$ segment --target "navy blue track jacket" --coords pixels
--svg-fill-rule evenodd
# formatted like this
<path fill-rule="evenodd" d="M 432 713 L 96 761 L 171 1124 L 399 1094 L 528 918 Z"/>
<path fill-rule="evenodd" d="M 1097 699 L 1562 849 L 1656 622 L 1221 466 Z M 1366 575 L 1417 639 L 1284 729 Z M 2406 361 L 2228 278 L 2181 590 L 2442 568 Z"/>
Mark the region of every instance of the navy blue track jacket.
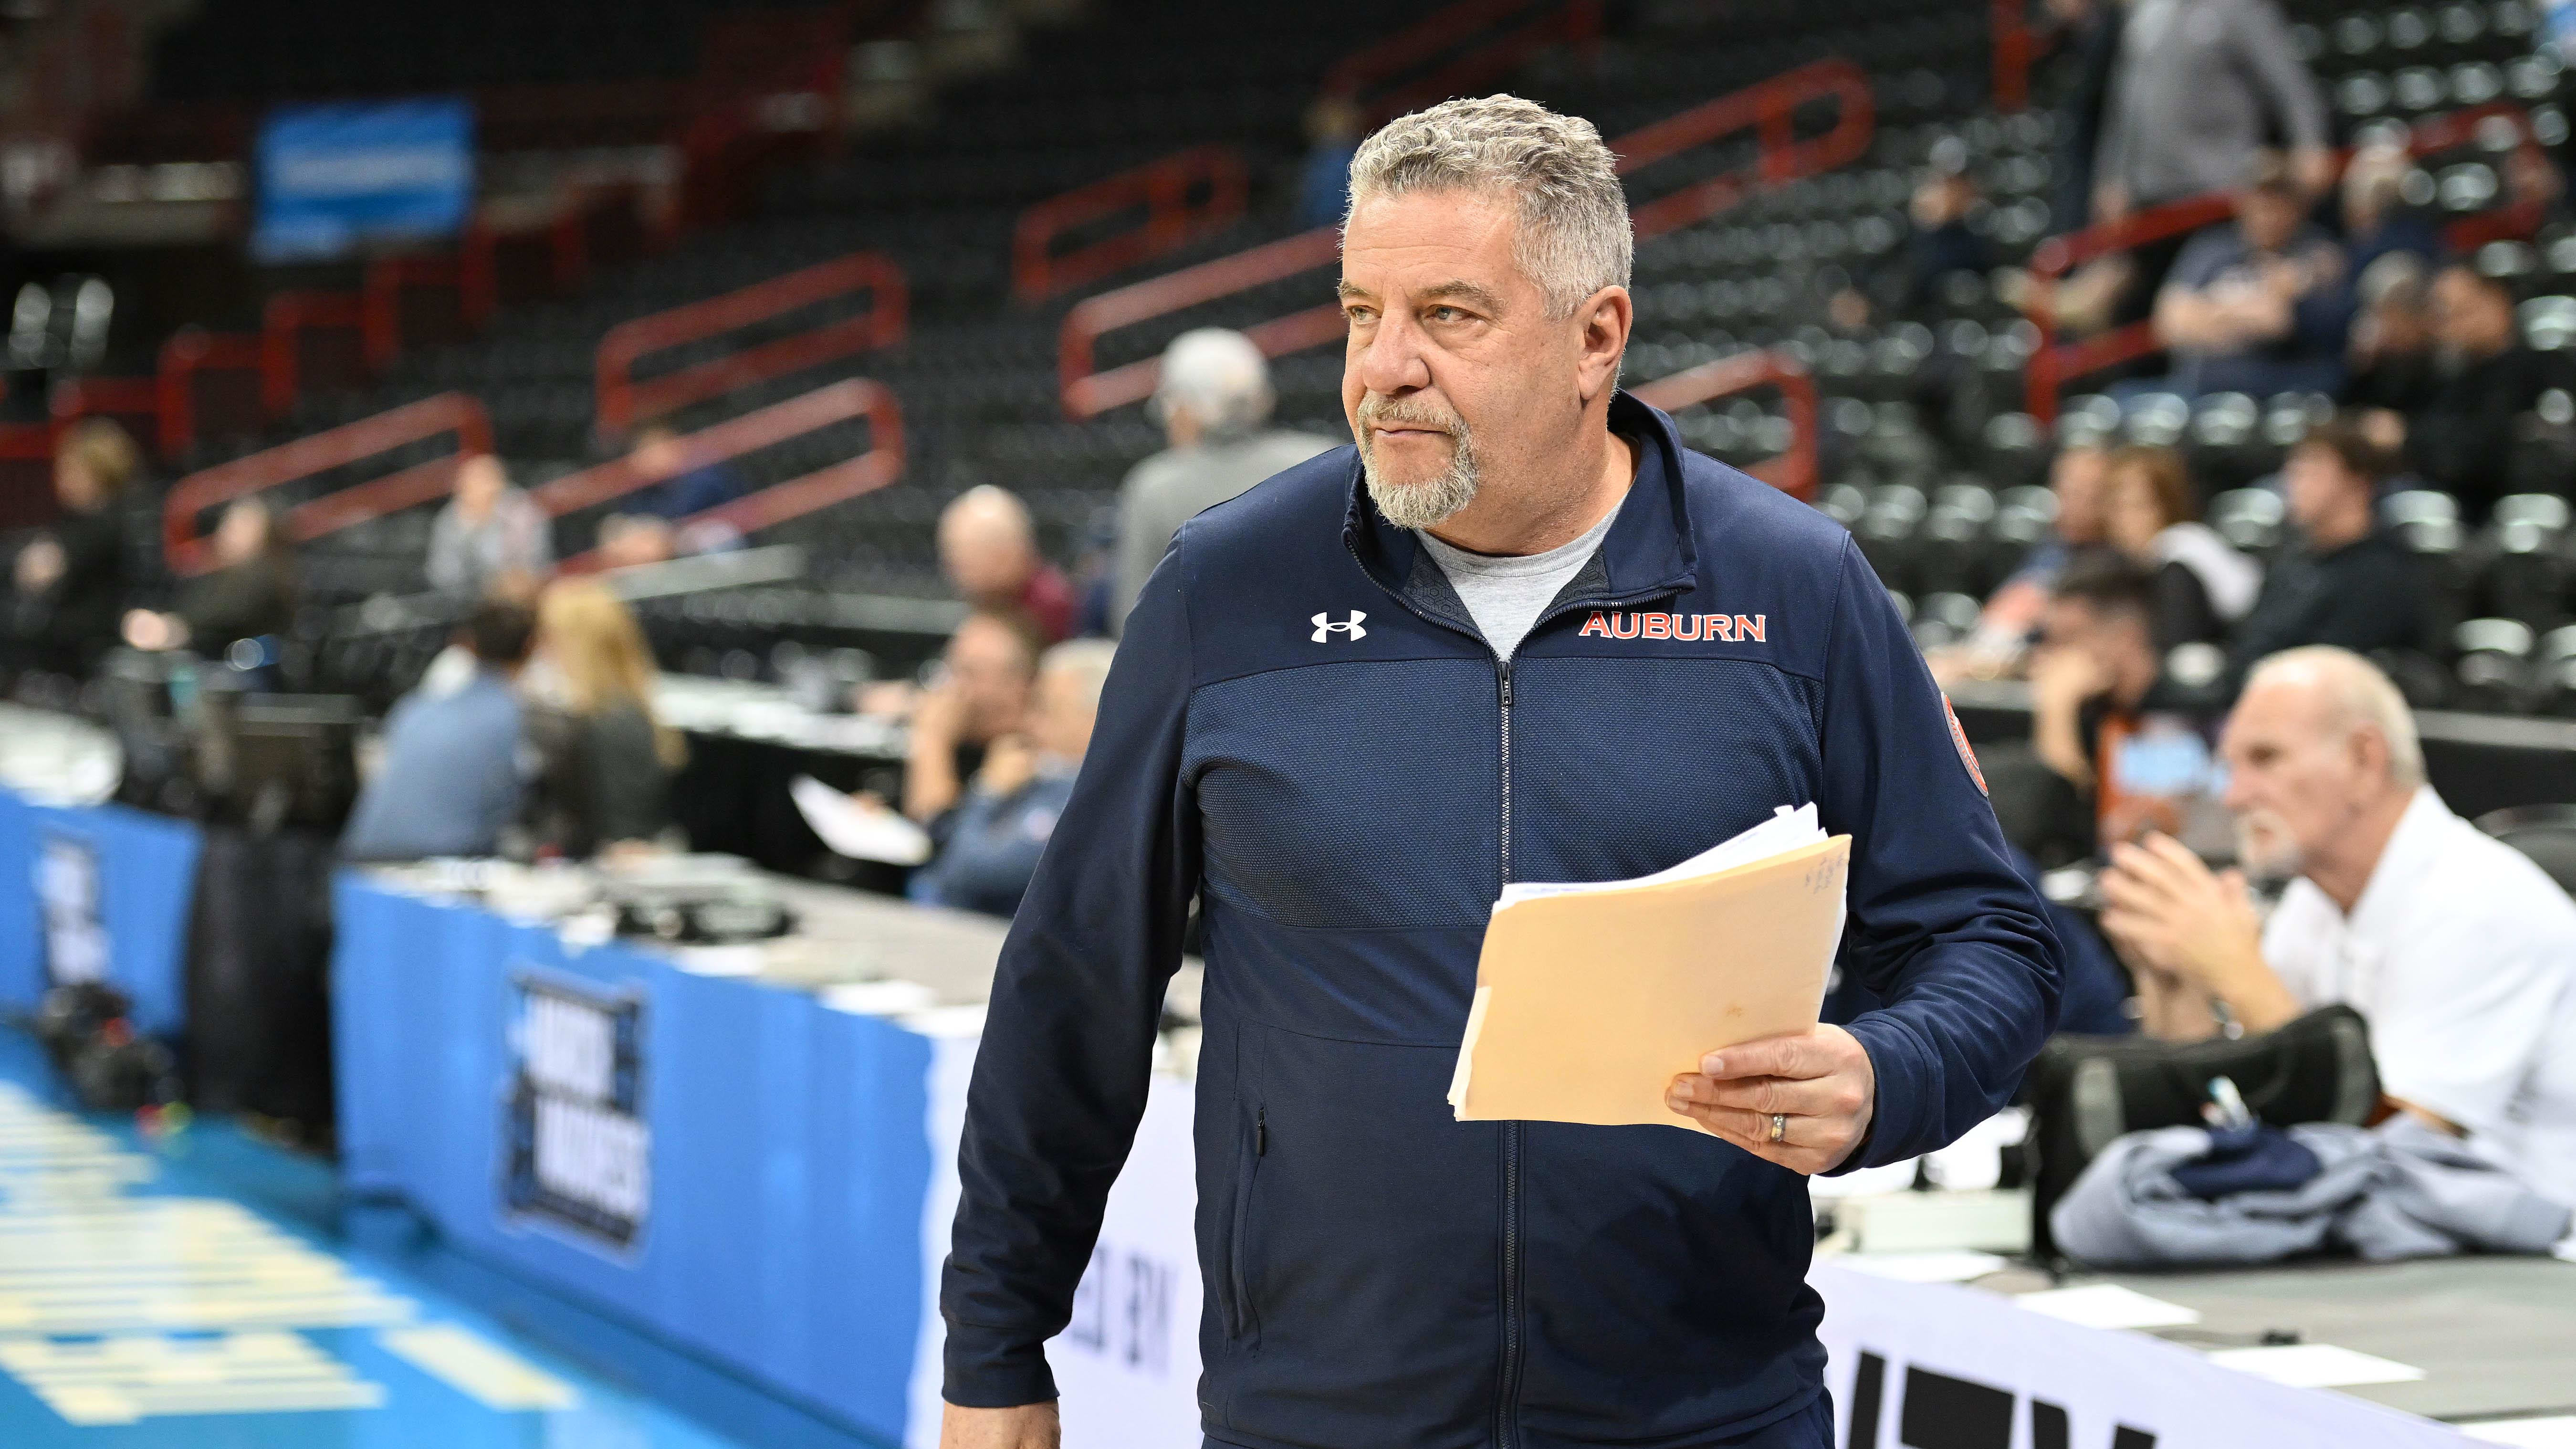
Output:
<path fill-rule="evenodd" d="M 1805 1284 L 1814 1231 L 1804 1178 L 1709 1136 L 1665 1127 L 1455 1121 L 1446 1097 L 1491 907 L 1505 880 L 1617 880 L 1666 868 L 1794 804 L 1817 801 L 1825 828 L 1853 836 L 1843 967 L 1887 1004 L 1850 1023 L 1877 1071 L 1876 1118 L 1855 1166 L 1898 1161 L 1944 1144 L 2003 1104 L 2054 1023 L 2059 949 L 2007 850 L 1930 676 L 1878 581 L 1842 528 L 1773 488 L 1682 448 L 1669 418 L 1621 394 L 1610 425 L 1640 444 L 1640 470 L 1603 545 L 1508 660 L 1496 660 L 1434 560 L 1369 504 L 1354 448 L 1326 453 L 1204 513 L 1181 531 L 1131 616 L 1079 779 L 1005 945 L 969 1094 L 960 1205 L 942 1291 L 949 1401 L 999 1407 L 1055 1397 L 1041 1345 L 1061 1330 L 1144 1103 L 1159 1008 L 1193 895 L 1202 897 L 1207 971 L 1195 1117 L 1205 1427 L 1212 1440 L 1256 1449 L 1686 1449 L 1797 1413 L 1821 1390 L 1820 1300 Z"/>

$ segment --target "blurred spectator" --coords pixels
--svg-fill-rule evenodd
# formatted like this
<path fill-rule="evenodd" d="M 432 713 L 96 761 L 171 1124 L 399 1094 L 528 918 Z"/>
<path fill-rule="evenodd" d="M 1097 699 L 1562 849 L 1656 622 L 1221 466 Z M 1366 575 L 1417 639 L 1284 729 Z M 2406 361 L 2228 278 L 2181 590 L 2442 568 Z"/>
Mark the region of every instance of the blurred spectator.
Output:
<path fill-rule="evenodd" d="M 1015 911 L 1067 800 L 1089 741 L 1115 647 L 1103 640 L 1082 640 L 1052 646 L 1041 658 L 1025 732 L 1001 736 L 987 752 L 936 860 L 913 881 L 915 899 L 1007 917 Z"/>
<path fill-rule="evenodd" d="M 2427 626 L 2425 584 L 2416 559 L 2395 536 L 2379 529 L 2377 507 L 2379 486 L 2390 470 L 2389 459 L 2353 422 L 2339 417 L 2315 427 L 2292 452 L 2282 473 L 2289 513 L 2301 536 L 2297 545 L 2274 559 L 2254 608 L 2236 632 L 2229 676 L 2240 681 L 2264 657 L 2301 645 L 2328 644 L 2363 653 L 2382 648 L 2420 648 Z"/>
<path fill-rule="evenodd" d="M 668 520 L 654 515 L 609 515 L 600 521 L 597 542 L 597 550 L 602 567 L 612 569 L 667 562 L 678 554 L 678 536 Z"/>
<path fill-rule="evenodd" d="M 658 724 L 653 703 L 659 675 L 639 625 L 625 604 L 596 578 L 556 580 L 539 595 L 535 666 L 530 672 L 528 730 L 541 761 L 537 823 L 540 845 L 580 859 L 614 847 L 656 841 L 670 824 L 668 803 L 671 774 L 685 761 L 686 747 L 678 734 Z"/>
<path fill-rule="evenodd" d="M 2040 880 L 2044 872 L 2021 848 L 2007 844 L 2012 867 L 2039 899 L 2063 952 L 2061 996 L 2057 1030 L 2062 1033 L 2109 1036 L 2135 1035 L 2137 1026 L 2127 1013 L 2129 990 L 2127 979 L 2111 948 L 2083 911 L 2048 899 Z M 1856 972 L 1835 971 L 1822 1007 L 1821 1021 L 1844 1025 L 1862 1013 L 1880 1008 L 1886 1003 L 1863 983 Z"/>
<path fill-rule="evenodd" d="M 2411 414 L 2377 410 L 2363 420 L 2371 437 L 2383 447 L 2399 449 L 2412 472 L 2458 498 L 2467 517 L 2481 518 L 2505 488 L 2517 417 L 2534 409 L 2545 390 L 2569 385 L 2553 358 L 2523 344 L 2517 327 L 2515 297 L 2506 281 L 2484 275 L 2464 261 L 2444 266 L 2432 285 L 2432 315 L 2442 377 L 2426 403 Z"/>
<path fill-rule="evenodd" d="M 922 696 L 911 720 L 902 812 L 941 838 L 968 782 L 979 773 L 994 742 L 1022 727 L 1028 708 L 1037 660 L 1045 644 L 1022 615 L 980 609 L 963 621 L 944 649 L 942 675 Z"/>
<path fill-rule="evenodd" d="M 2103 129 L 2109 88 L 2118 62 L 2125 13 L 2117 0 L 2045 0 L 2045 9 L 2062 37 L 2058 52 L 2066 58 L 2067 88 L 2058 108 L 2057 147 L 2053 160 L 2052 229 L 2061 233 L 2079 230 L 2091 220 L 2095 191 L 2095 163 Z"/>
<path fill-rule="evenodd" d="M 2112 455 L 2109 464 L 2108 542 L 2134 563 L 2152 573 L 2154 603 L 2152 636 L 2160 654 L 2186 643 L 2223 641 L 2230 626 L 2250 611 L 2261 585 L 2262 569 L 2199 520 L 2198 498 L 2180 453 L 2167 447 L 2128 447 Z"/>
<path fill-rule="evenodd" d="M 2405 180 L 2415 167 L 2411 153 L 2402 145 L 2381 141 L 2359 147 L 2347 163 L 2341 185 L 2341 220 L 2347 263 L 2357 276 L 2384 256 L 2406 252 L 2428 267 L 2445 252 L 2439 232 L 2426 214 L 2405 204 L 2403 194 Z"/>
<path fill-rule="evenodd" d="M 123 538 L 122 495 L 141 467 L 141 453 L 128 433 L 111 419 L 84 419 L 66 431 L 54 450 L 53 487 L 62 510 L 60 518 L 22 548 L 14 564 L 11 627 L 40 665 L 66 673 L 85 674 L 116 641 L 130 591 Z"/>
<path fill-rule="evenodd" d="M 2157 297 L 2153 317 L 2156 334 L 2172 354 L 2173 372 L 2162 386 L 2190 396 L 2233 391 L 2262 396 L 2288 391 L 2336 392 L 2341 388 L 2350 299 L 2342 257 L 2333 239 L 2305 219 L 2302 193 L 2277 154 L 2257 153 L 2235 196 L 2235 219 L 2196 234 L 2178 256 Z M 2196 0 L 2201 5 L 2230 4 L 2234 0 Z"/>
<path fill-rule="evenodd" d="M 2453 813 L 2427 784 L 2414 723 L 2396 687 L 2366 660 L 2340 649 L 2302 649 L 2263 660 L 2227 723 L 2222 742 L 2242 869 L 2216 873 L 2170 838 L 2116 847 L 2103 881 L 2103 927 L 2133 969 L 2147 1031 L 2189 1040 L 2217 1034 L 2216 1002 L 2244 1032 L 2267 1032 L 2322 1004 L 2349 1003 L 2366 1019 L 2384 1094 L 2411 1115 L 2455 1135 L 2556 1201 L 2576 1205 L 2576 906 L 2536 864 Z M 2291 881 L 2267 922 L 2251 900 L 2245 874 Z"/>
<path fill-rule="evenodd" d="M 1327 449 L 1327 442 L 1304 433 L 1264 429 L 1275 401 L 1266 363 L 1258 348 L 1240 333 L 1217 327 L 1185 331 L 1165 350 L 1153 406 L 1171 446 L 1131 469 L 1120 490 L 1116 576 L 1109 611 L 1110 631 L 1115 634 L 1180 526 L 1193 516 Z"/>
<path fill-rule="evenodd" d="M 504 576 L 544 577 L 553 564 L 549 519 L 527 493 L 511 485 L 500 459 L 488 454 L 475 454 L 459 463 L 452 496 L 433 522 L 426 570 L 431 587 L 458 597 L 479 597 Z"/>
<path fill-rule="evenodd" d="M 2096 159 L 2095 218 L 2104 219 L 2238 185 L 2270 135 L 2284 135 L 2293 151 L 2289 173 L 2309 197 L 2322 193 L 2333 177 L 2325 105 L 2279 10 L 2270 0 L 2132 0 L 2112 73 L 2100 152 Z"/>
<path fill-rule="evenodd" d="M 1303 120 L 1310 148 L 1300 167 L 1296 220 L 1300 226 L 1310 228 L 1340 224 L 1348 207 L 1348 170 L 1367 121 L 1357 103 L 1347 96 L 1327 94 L 1310 103 Z"/>
<path fill-rule="evenodd" d="M 2355 288 L 2358 307 L 2348 354 L 2348 379 L 2341 400 L 2349 407 L 2365 410 L 2386 409 L 2402 416 L 2428 407 L 2441 384 L 2434 343 L 2429 302 L 2429 266 L 2412 251 L 2394 251 L 2380 256 L 2360 272 Z"/>
<path fill-rule="evenodd" d="M 629 512 L 648 515 L 676 523 L 739 498 L 747 491 L 733 470 L 718 461 L 689 468 L 690 451 L 676 430 L 667 423 L 653 422 L 637 430 L 627 458 L 638 478 L 660 480 L 639 491 Z"/>
<path fill-rule="evenodd" d="M 182 586 L 174 613 L 131 610 L 122 624 L 126 642 L 137 649 L 158 650 L 192 647 L 201 654 L 217 657 L 235 641 L 285 633 L 291 625 L 299 594 L 292 554 L 270 510 L 258 500 L 245 498 L 233 502 L 225 511 L 211 541 L 215 568 Z"/>
<path fill-rule="evenodd" d="M 1068 580 L 1039 555 L 1030 512 L 1016 495 L 993 485 L 979 485 L 964 492 L 945 508 L 938 523 L 937 540 L 943 571 L 961 598 L 980 610 L 1016 610 L 1029 616 L 1050 643 L 1069 637 L 1078 600 Z"/>
<path fill-rule="evenodd" d="M 2055 500 L 2055 515 L 2048 538 L 2036 545 L 1986 601 L 1971 639 L 1963 646 L 1938 652 L 1931 661 L 1935 674 L 1946 684 L 1958 678 L 1998 678 L 2017 670 L 2061 573 L 2076 552 L 2105 542 L 2109 450 L 2098 442 L 2077 440 L 2064 445 L 2051 463 L 2051 487 Z"/>
<path fill-rule="evenodd" d="M 458 634 L 456 644 L 471 660 L 471 673 L 462 683 L 442 689 L 426 681 L 398 703 L 384 722 L 384 762 L 359 797 L 341 842 L 342 855 L 355 860 L 413 859 L 440 856 L 492 856 L 499 852 L 501 832 L 520 812 L 524 782 L 521 761 L 524 720 L 514 684 L 529 655 L 535 628 L 534 614 L 524 602 L 489 599 L 479 604 Z"/>
<path fill-rule="evenodd" d="M 2030 667 L 2034 711 L 2032 745 L 2040 760 L 2085 802 L 2079 818 L 2089 822 L 2104 812 L 2096 796 L 2111 753 L 2146 712 L 2186 712 L 2191 703 L 2166 684 L 2153 633 L 2156 600 L 2154 575 L 2111 549 L 2081 555 L 2065 571 L 2048 606 L 2042 645 Z"/>
<path fill-rule="evenodd" d="M 1934 143 L 1926 171 L 1918 181 L 1909 205 L 1910 226 L 1903 249 L 1883 266 L 1831 298 L 1832 322 L 1847 333 L 1886 319 L 1941 320 L 1945 313 L 1945 283 L 1963 274 L 1982 282 L 1997 262 L 1990 242 L 1970 226 L 1969 217 L 1981 194 L 1969 170 L 1966 145 L 1956 137 L 1944 137 Z"/>

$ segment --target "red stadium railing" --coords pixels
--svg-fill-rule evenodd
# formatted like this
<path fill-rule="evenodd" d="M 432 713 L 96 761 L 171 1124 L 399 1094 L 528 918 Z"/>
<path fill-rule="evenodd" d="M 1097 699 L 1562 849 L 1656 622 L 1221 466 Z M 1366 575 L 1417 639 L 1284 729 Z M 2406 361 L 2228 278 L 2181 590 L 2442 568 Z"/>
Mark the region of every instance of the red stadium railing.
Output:
<path fill-rule="evenodd" d="M 491 231 L 479 225 L 468 228 L 453 254 L 385 256 L 368 264 L 362 283 L 364 346 L 369 366 L 380 371 L 391 368 L 402 352 L 404 333 L 404 299 L 410 291 L 438 289 L 453 290 L 458 317 L 467 331 L 478 329 L 497 307 L 495 237 Z"/>
<path fill-rule="evenodd" d="M 899 404 L 890 390 L 868 379 L 848 379 L 682 438 L 682 470 L 707 466 L 834 423 L 865 417 L 872 433 L 868 452 L 677 521 L 676 527 L 722 523 L 746 535 L 884 487 L 902 476 L 906 455 Z M 541 486 L 532 494 L 549 515 L 559 516 L 660 481 L 619 460 Z M 590 572 L 603 565 L 596 549 L 563 560 L 559 568 L 568 573 Z"/>
<path fill-rule="evenodd" d="M 463 456 L 491 450 L 492 434 L 488 414 L 479 399 L 451 391 L 188 475 L 172 487 L 164 503 L 164 552 L 173 573 L 184 577 L 204 572 L 213 565 L 207 543 L 198 531 L 204 513 L 234 500 L 447 433 L 457 435 L 455 452 L 336 492 L 288 511 L 283 521 L 286 537 L 299 542 L 444 495 L 451 487 L 454 468 Z"/>
<path fill-rule="evenodd" d="M 216 334 L 188 327 L 170 337 L 159 350 L 157 370 L 159 445 L 164 457 L 183 457 L 194 445 L 205 417 L 198 379 L 207 374 L 232 373 L 260 376 L 267 360 L 258 337 L 244 334 Z M 257 391 L 252 392 L 250 417 L 228 419 L 239 431 L 254 428 L 261 420 Z"/>
<path fill-rule="evenodd" d="M 2030 0 L 1990 0 L 1990 24 L 1992 43 L 1992 105 L 1999 111 L 2020 111 L 2027 103 L 2030 70 L 2039 50 L 2038 37 L 2028 18 Z"/>
<path fill-rule="evenodd" d="M 1643 239 L 1705 219 L 1757 189 L 1845 164 L 1865 153 L 1874 132 L 1874 111 L 1866 74 L 1846 60 L 1818 61 L 1650 125 L 1610 143 L 1624 174 L 1742 131 L 1755 131 L 1759 148 L 1753 173 L 1705 180 L 1632 210 L 1637 235 Z M 1090 298 L 1070 310 L 1058 334 L 1061 397 L 1068 415 L 1080 420 L 1145 398 L 1155 387 L 1160 361 L 1150 358 L 1101 372 L 1094 368 L 1095 343 L 1107 333 L 1327 265 L 1338 255 L 1338 229 L 1327 226 Z M 1266 355 L 1277 356 L 1322 344 L 1343 333 L 1339 307 L 1330 303 L 1244 329 Z M 1793 125 L 1799 108 L 1823 102 L 1838 104 L 1836 123 L 1822 135 L 1800 138 Z"/>
<path fill-rule="evenodd" d="M 242 375 L 248 381 L 230 424 L 251 428 L 290 413 L 312 378 L 308 344 L 316 334 L 342 332 L 351 337 L 354 363 L 378 371 L 397 358 L 404 344 L 405 296 L 424 288 L 454 288 L 459 321 L 478 326 L 497 305 L 495 256 L 501 244 L 530 240 L 546 249 L 545 270 L 556 287 L 575 285 L 589 270 L 588 227 L 602 215 L 602 205 L 634 205 L 632 189 L 609 188 L 568 193 L 560 210 L 532 226 L 506 231 L 472 227 L 452 255 L 379 258 L 368 266 L 360 293 L 285 292 L 268 299 L 258 333 L 217 334 L 186 328 L 166 340 L 149 377 L 75 380 L 55 390 L 56 420 L 106 413 L 127 420 L 167 458 L 184 458 L 207 428 L 201 382 L 209 376 Z M 50 424 L 28 424 L 0 432 L 0 457 L 18 458 L 51 447 Z"/>
<path fill-rule="evenodd" d="M 1507 76 L 1546 49 L 1557 45 L 1589 43 L 1601 34 L 1602 0 L 1459 0 L 1410 27 L 1344 58 L 1325 73 L 1322 90 L 1358 101 L 1378 120 L 1455 95 L 1473 94 Z"/>
<path fill-rule="evenodd" d="M 1242 216 L 1248 190 L 1247 172 L 1240 153 L 1232 147 L 1208 145 L 1191 148 L 1032 205 L 1018 218 L 1014 240 L 1014 295 L 1029 305 L 1161 255 L 1234 225 Z M 1142 225 L 1095 239 L 1059 253 L 1054 247 L 1067 234 L 1141 209 Z"/>
<path fill-rule="evenodd" d="M 1714 361 L 1640 385 L 1632 391 L 1639 399 L 1668 412 L 1717 398 L 1771 386 L 1782 393 L 1792 430 L 1791 446 L 1777 457 L 1752 466 L 1746 471 L 1803 500 L 1812 499 L 1818 476 L 1818 391 L 1806 370 L 1791 359 L 1771 351 L 1756 351 Z"/>
<path fill-rule="evenodd" d="M 154 378 L 75 378 L 56 384 L 49 397 L 49 426 L 57 429 L 87 417 L 107 417 L 124 421 L 131 431 L 138 430 L 148 437 L 157 427 L 161 408 L 160 388 Z"/>
<path fill-rule="evenodd" d="M 2025 309 L 2040 333 L 2025 370 L 2025 409 L 2042 424 L 2055 420 L 2060 392 L 2069 382 L 2164 351 L 2150 319 L 2072 343 L 2058 343 L 2051 300 L 2054 284 L 2079 265 L 2196 230 L 2232 214 L 2232 198 L 2226 193 L 2210 193 L 2156 207 L 2044 242 L 2033 254 L 2034 302 Z M 2515 149 L 2538 157 L 2539 146 L 2527 113 L 2519 106 L 2496 102 L 2418 121 L 2411 134 L 2408 148 L 2418 156 L 2468 144 L 2483 123 L 2501 119 L 2519 133 Z M 2453 248 L 2464 250 L 2498 238 L 2532 235 L 2543 219 L 2544 202 L 2527 196 L 2511 204 L 2454 221 L 2445 238 Z M 2348 150 L 2338 156 L 2338 165 L 2350 158 Z"/>
<path fill-rule="evenodd" d="M 738 388 L 868 350 L 900 343 L 908 333 L 908 294 L 904 274 L 890 259 L 878 253 L 857 253 L 729 293 L 619 324 L 604 335 L 597 352 L 598 426 L 613 435 L 655 415 Z M 865 292 L 872 301 L 867 312 L 638 382 L 633 375 L 637 362 L 653 353 L 745 328 L 833 298 Z"/>
<path fill-rule="evenodd" d="M 1839 58 L 1807 64 L 1632 132 L 1610 143 L 1622 175 L 1748 129 L 1757 133 L 1758 151 L 1754 173 L 1714 177 L 1631 210 L 1637 236 L 1643 240 L 1708 218 L 1764 186 L 1776 185 L 1846 165 L 1865 154 L 1874 135 L 1874 103 L 1867 76 L 1858 66 Z M 1824 101 L 1837 102 L 1837 120 L 1825 133 L 1802 139 L 1793 126 L 1799 109 Z"/>
<path fill-rule="evenodd" d="M 865 391 L 853 391 L 863 379 L 832 385 L 753 411 L 680 437 L 676 466 L 668 473 L 646 474 L 624 455 L 533 488 L 530 496 L 548 516 L 560 516 L 614 500 L 674 476 L 740 456 L 864 413 L 871 400 Z M 882 393 L 883 387 L 868 381 L 864 387 Z"/>
<path fill-rule="evenodd" d="M 273 295 L 264 308 L 261 337 L 264 403 L 270 416 L 282 416 L 293 410 L 305 379 L 304 348 L 307 334 L 328 331 L 349 332 L 360 338 L 358 356 L 365 359 L 368 312 L 361 295 L 299 291 Z"/>

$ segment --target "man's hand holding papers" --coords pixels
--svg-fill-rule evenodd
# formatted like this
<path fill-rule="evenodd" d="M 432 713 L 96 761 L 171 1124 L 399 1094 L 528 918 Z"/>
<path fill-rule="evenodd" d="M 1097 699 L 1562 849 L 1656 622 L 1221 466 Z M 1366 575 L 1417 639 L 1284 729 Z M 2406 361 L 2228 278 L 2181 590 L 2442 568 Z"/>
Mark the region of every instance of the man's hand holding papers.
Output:
<path fill-rule="evenodd" d="M 1668 1125 L 1708 1133 L 1803 1174 L 1823 1173 L 1849 1157 L 1867 1133 L 1875 1105 L 1875 1069 L 1860 1042 L 1841 1027 L 1816 1024 L 1830 966 L 1843 929 L 1849 837 L 1826 835 L 1811 804 L 1775 816 L 1678 866 L 1635 880 L 1575 884 L 1513 883 L 1505 888 L 1487 934 L 1450 1098 L 1457 1119 Z"/>
<path fill-rule="evenodd" d="M 1798 1034 L 1763 1038 L 1706 1055 L 1698 1072 L 1676 1075 L 1667 1100 L 1672 1109 L 1695 1120 L 1712 1133 L 1760 1157 L 1809 1176 L 1836 1168 L 1865 1139 L 1875 1108 L 1875 1071 L 1859 1040 L 1839 1026 L 1820 1024 Z M 1773 1140 L 1775 1114 L 1783 1119 L 1780 1139 Z"/>

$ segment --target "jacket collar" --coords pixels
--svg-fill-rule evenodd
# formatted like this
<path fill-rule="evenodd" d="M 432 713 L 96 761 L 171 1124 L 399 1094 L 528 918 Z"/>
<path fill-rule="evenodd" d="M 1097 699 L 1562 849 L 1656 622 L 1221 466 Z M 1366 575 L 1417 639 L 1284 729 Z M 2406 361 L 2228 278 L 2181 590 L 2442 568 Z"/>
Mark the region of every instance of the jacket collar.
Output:
<path fill-rule="evenodd" d="M 1609 407 L 1609 429 L 1638 443 L 1641 450 L 1636 485 L 1629 490 L 1591 568 L 1576 582 L 1585 586 L 1583 602 L 1630 601 L 1687 591 L 1696 585 L 1696 555 L 1684 487 L 1682 446 L 1671 418 L 1622 390 L 1614 394 Z M 1414 533 L 1385 521 L 1369 497 L 1355 452 L 1349 470 L 1344 537 L 1356 559 L 1383 587 L 1402 595 L 1425 555 Z"/>

